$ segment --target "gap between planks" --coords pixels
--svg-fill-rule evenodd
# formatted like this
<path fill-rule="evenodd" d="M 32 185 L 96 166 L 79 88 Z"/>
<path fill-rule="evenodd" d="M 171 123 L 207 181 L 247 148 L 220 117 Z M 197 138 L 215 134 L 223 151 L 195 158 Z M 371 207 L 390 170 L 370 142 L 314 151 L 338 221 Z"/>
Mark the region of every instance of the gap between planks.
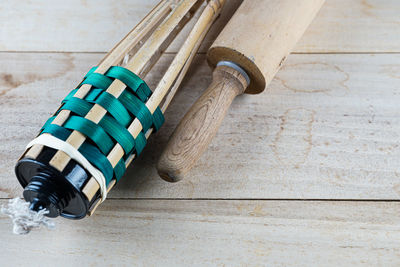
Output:
<path fill-rule="evenodd" d="M 345 52 L 341 51 L 333 52 L 334 51 L 322 52 L 295 52 L 297 51 L 289 53 L 296 55 L 308 55 L 306 54 L 313 55 L 379 55 L 392 54 L 397 55 L 395 54 L 400 54 L 400 52 L 382 51 L 376 51 L 378 52 L 370 51 L 362 51 L 364 52 L 350 51 Z M 103 51 L 12 51 L 8 50 L 6 51 L 0 50 L 0 55 L 1 53 L 14 54 L 95 54 L 104 55 L 109 52 Z M 176 55 L 178 52 L 172 52 L 166 51 L 162 53 L 165 55 Z M 201 52 L 201 51 L 196 53 L 196 55 L 206 55 L 208 52 Z"/>
<path fill-rule="evenodd" d="M 396 203 L 400 202 L 400 200 L 394 199 L 303 199 L 295 198 L 291 199 L 269 198 L 252 198 L 254 199 L 248 198 L 133 198 L 129 197 L 125 198 L 117 198 L 112 197 L 105 199 L 108 201 L 133 201 L 137 200 L 144 201 L 142 200 L 157 201 L 260 201 L 281 202 L 279 201 L 286 202 L 344 202 L 381 202 Z M 14 199 L 12 198 L 4 198 L 0 197 L 0 201 L 5 200 Z"/>

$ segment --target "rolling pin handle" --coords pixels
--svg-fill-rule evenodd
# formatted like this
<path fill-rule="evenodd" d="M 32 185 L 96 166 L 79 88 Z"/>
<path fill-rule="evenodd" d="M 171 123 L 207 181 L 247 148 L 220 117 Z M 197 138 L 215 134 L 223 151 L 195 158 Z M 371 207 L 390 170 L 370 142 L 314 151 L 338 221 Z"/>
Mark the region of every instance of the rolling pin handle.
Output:
<path fill-rule="evenodd" d="M 180 122 L 171 136 L 167 145 L 161 155 L 157 165 L 157 169 L 160 177 L 169 182 L 175 182 L 181 180 L 185 175 L 194 165 L 206 149 L 217 132 L 232 102 L 237 95 L 243 94 L 250 82 L 249 76 L 240 66 L 228 61 L 220 61 L 213 72 L 213 80 L 209 87 L 193 105 Z"/>

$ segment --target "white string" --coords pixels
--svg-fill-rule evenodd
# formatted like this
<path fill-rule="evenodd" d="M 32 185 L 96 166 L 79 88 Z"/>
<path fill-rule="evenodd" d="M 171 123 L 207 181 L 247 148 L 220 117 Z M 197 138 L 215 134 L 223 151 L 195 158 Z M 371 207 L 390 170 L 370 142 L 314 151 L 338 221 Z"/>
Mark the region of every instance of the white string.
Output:
<path fill-rule="evenodd" d="M 54 222 L 48 218 L 45 217 L 45 214 L 49 213 L 49 211 L 45 209 L 39 210 L 38 212 L 29 209 L 29 203 L 19 198 L 9 199 L 8 205 L 3 205 L 1 208 L 1 213 L 7 215 L 12 219 L 13 223 L 13 233 L 21 235 L 29 233 L 33 228 L 38 228 L 42 225 L 46 226 L 49 229 L 53 229 L 55 226 Z"/>
<path fill-rule="evenodd" d="M 102 172 L 97 169 L 74 147 L 70 144 L 49 134 L 45 133 L 40 135 L 29 143 L 26 148 L 28 149 L 34 145 L 43 145 L 55 149 L 60 150 L 67 154 L 68 156 L 76 161 L 84 167 L 93 177 L 99 185 L 102 202 L 106 199 L 107 193 L 106 180 Z"/>

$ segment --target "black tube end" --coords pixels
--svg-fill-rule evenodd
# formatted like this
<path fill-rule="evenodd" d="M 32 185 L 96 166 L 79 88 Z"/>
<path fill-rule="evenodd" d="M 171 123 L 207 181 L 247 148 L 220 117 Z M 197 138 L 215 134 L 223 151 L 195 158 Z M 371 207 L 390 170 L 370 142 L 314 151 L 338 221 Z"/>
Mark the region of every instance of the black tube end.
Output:
<path fill-rule="evenodd" d="M 72 198 L 73 191 L 71 191 L 67 184 L 63 180 L 55 178 L 52 173 L 44 170 L 43 170 L 35 174 L 24 189 L 23 194 L 25 200 L 31 203 L 30 208 L 32 210 L 38 211 L 42 209 L 46 209 L 50 213 L 46 214 L 49 217 L 56 217 L 60 215 L 68 204 Z"/>
<path fill-rule="evenodd" d="M 15 168 L 16 175 L 19 181 L 24 188 L 23 196 L 26 201 L 31 203 L 29 209 L 37 211 L 44 209 L 48 210 L 46 216 L 51 217 L 61 216 L 71 219 L 80 219 L 85 217 L 89 209 L 91 203 L 82 192 L 82 189 L 89 177 L 87 172 L 78 164 L 72 160 L 61 173 L 49 164 L 49 160 L 55 152 L 48 148 L 44 148 L 40 156 L 35 159 L 29 158 L 23 158 L 19 160 Z"/>
<path fill-rule="evenodd" d="M 47 208 L 47 207 L 46 203 L 41 200 L 36 198 L 37 199 L 34 199 L 31 203 L 29 207 L 30 210 L 38 212 L 39 211 Z"/>

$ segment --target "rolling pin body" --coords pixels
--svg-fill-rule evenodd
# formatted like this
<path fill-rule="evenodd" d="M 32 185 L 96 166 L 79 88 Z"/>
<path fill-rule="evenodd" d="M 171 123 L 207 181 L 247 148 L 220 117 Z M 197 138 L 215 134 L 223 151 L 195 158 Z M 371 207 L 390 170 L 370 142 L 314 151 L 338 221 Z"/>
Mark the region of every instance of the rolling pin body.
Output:
<path fill-rule="evenodd" d="M 233 62 L 240 69 L 245 71 L 244 75 L 236 70 L 228 67 L 221 68 L 217 67 L 214 71 L 212 84 L 192 107 L 177 126 L 160 158 L 157 166 L 158 172 L 163 179 L 174 182 L 180 180 L 190 170 L 209 144 L 216 133 L 235 96 L 244 93 L 256 94 L 262 92 L 272 79 L 290 52 L 301 37 L 323 4 L 324 0 L 245 0 L 210 48 L 207 57 L 209 63 L 213 68 L 221 61 Z M 248 84 L 245 79 L 246 73 L 250 79 Z"/>

